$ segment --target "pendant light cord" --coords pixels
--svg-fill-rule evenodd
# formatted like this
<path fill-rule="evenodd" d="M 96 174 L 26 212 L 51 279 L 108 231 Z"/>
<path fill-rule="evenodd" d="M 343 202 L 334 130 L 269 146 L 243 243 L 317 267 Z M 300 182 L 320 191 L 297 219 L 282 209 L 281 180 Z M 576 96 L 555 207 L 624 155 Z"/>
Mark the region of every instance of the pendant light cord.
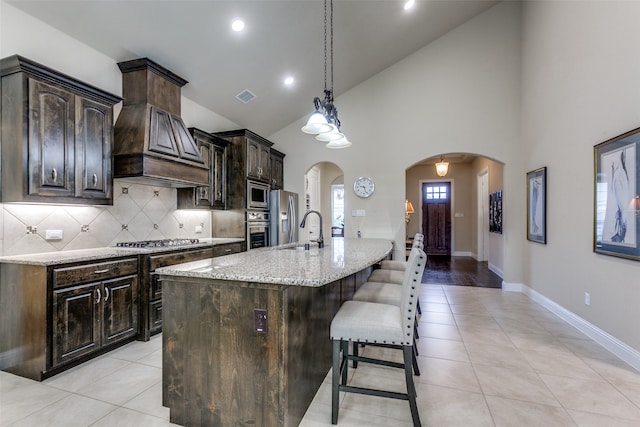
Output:
<path fill-rule="evenodd" d="M 331 60 L 330 69 L 331 87 L 330 85 L 331 91 L 331 102 L 333 103 L 334 78 L 334 66 L 333 68 L 334 60 L 333 61 L 334 53 L 334 45 L 333 40 L 334 42 L 333 25 L 333 0 L 330 0 L 330 56 Z"/>
<path fill-rule="evenodd" d="M 327 87 L 327 1 L 325 0 L 324 3 L 324 58 L 324 87 L 326 93 Z"/>

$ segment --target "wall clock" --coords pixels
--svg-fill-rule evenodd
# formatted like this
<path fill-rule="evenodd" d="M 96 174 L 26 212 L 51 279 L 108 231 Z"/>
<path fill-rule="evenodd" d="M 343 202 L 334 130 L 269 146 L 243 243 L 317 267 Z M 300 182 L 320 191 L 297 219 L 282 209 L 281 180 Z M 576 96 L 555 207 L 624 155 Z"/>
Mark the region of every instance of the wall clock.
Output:
<path fill-rule="evenodd" d="M 372 179 L 368 177 L 360 177 L 355 180 L 354 185 L 354 192 L 358 197 L 365 198 L 369 197 L 373 193 L 375 189 L 375 185 Z"/>

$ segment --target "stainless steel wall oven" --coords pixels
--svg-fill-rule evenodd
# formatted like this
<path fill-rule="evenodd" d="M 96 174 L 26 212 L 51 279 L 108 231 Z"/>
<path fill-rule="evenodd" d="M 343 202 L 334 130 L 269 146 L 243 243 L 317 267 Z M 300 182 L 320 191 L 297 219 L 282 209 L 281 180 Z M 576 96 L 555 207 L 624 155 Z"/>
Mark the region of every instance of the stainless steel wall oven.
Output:
<path fill-rule="evenodd" d="M 247 211 L 247 234 L 246 232 L 247 240 L 247 249 L 253 249 L 262 247 L 266 247 L 270 245 L 270 213 L 266 211 Z"/>

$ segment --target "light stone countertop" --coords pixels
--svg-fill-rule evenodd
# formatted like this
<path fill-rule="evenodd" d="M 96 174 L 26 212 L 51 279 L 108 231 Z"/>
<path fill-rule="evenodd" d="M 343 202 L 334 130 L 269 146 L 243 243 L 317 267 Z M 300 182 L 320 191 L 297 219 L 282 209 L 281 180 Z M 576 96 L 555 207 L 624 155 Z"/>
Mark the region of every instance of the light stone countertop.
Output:
<path fill-rule="evenodd" d="M 0 263 L 19 264 L 41 265 L 45 266 L 79 262 L 96 261 L 111 258 L 129 256 L 136 256 L 140 254 L 146 254 L 202 248 L 229 243 L 244 242 L 243 238 L 206 238 L 200 239 L 199 243 L 190 245 L 140 248 L 109 247 L 50 252 L 31 254 L 16 255 L 0 257 Z"/>
<path fill-rule="evenodd" d="M 332 238 L 326 240 L 324 248 L 318 249 L 317 245 L 306 251 L 298 244 L 257 249 L 216 258 L 163 267 L 156 270 L 162 279 L 173 277 L 188 277 L 223 280 L 317 287 L 351 275 L 385 258 L 392 250 L 392 241 L 383 239 L 366 239 Z"/>

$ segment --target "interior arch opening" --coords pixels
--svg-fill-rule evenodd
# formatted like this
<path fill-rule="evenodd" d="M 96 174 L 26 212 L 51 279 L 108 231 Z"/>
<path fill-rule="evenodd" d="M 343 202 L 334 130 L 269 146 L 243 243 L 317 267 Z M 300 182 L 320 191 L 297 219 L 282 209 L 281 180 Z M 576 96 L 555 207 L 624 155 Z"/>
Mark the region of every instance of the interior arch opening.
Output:
<path fill-rule="evenodd" d="M 344 236 L 345 217 L 344 174 L 342 169 L 337 165 L 331 162 L 319 162 L 310 167 L 304 175 L 304 190 L 300 209 L 301 215 L 310 210 L 319 211 L 322 217 L 322 230 L 325 241 L 330 238 Z M 320 222 L 318 216 L 310 215 L 299 237 L 299 241 L 306 242 L 317 240 L 320 234 Z"/>
<path fill-rule="evenodd" d="M 425 252 L 432 257 L 470 257 L 478 261 L 487 262 L 490 270 L 502 278 L 504 245 L 502 231 L 503 163 L 477 154 L 469 153 L 443 153 L 421 160 L 405 170 L 405 211 L 407 246 L 412 236 L 419 232 L 425 235 Z M 446 170 L 441 164 L 438 172 L 436 163 L 448 163 Z"/>

